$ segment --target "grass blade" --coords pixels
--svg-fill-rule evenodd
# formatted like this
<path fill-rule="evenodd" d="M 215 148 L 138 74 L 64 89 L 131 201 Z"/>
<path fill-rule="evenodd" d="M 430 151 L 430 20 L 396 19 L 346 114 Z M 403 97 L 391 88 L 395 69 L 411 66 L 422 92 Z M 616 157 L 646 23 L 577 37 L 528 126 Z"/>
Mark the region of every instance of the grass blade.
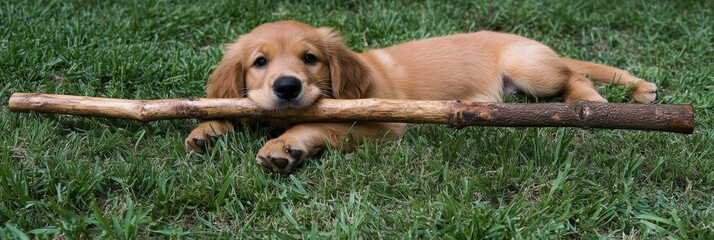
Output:
<path fill-rule="evenodd" d="M 12 224 L 8 222 L 5 225 L 6 229 L 8 229 L 12 236 L 17 239 L 25 240 L 29 240 L 30 238 L 21 230 L 16 227 Z"/>

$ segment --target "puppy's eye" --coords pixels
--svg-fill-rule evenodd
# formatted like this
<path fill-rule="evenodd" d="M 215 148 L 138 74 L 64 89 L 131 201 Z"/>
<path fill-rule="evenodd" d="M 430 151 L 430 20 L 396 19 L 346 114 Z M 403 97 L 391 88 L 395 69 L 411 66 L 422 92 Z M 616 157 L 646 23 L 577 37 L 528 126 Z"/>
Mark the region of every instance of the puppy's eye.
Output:
<path fill-rule="evenodd" d="M 254 65 L 254 66 L 259 68 L 262 67 L 266 66 L 268 64 L 268 60 L 264 57 L 259 57 L 255 60 Z"/>
<path fill-rule="evenodd" d="M 317 61 L 317 59 L 315 55 L 311 54 L 306 54 L 303 58 L 303 62 L 307 64 L 315 64 Z"/>

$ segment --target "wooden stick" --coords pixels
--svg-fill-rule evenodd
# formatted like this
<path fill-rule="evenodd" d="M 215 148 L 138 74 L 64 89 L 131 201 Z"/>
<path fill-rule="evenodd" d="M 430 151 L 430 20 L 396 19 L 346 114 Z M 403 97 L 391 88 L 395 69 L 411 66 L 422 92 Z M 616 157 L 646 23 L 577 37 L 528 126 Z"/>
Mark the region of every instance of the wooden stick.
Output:
<path fill-rule="evenodd" d="M 458 127 L 475 126 L 524 127 L 563 127 L 625 129 L 672 132 L 691 134 L 694 129 L 694 113 L 691 105 L 662 105 L 583 102 L 563 103 L 486 103 L 463 101 L 427 101 L 376 99 L 354 99 L 350 100 L 322 99 L 309 108 L 274 111 L 261 110 L 251 101 L 245 98 L 233 99 L 214 99 L 200 98 L 149 100 L 133 100 L 30 93 L 16 93 L 11 96 L 9 103 L 10 110 L 20 112 L 34 112 L 75 115 L 80 116 L 130 119 L 141 121 L 188 118 L 209 119 L 256 117 L 270 119 L 285 119 L 294 122 L 314 122 L 363 121 L 448 124 Z"/>

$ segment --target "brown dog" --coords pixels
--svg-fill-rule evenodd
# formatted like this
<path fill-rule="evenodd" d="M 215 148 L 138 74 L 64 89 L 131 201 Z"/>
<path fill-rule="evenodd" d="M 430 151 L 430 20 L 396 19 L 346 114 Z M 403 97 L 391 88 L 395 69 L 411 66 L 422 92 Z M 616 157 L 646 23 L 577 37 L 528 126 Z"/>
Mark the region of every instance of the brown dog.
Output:
<path fill-rule="evenodd" d="M 656 85 L 645 81 L 617 68 L 560 57 L 550 48 L 538 42 L 516 35 L 485 31 L 425 39 L 401 44 L 389 48 L 372 50 L 358 54 L 348 49 L 337 33 L 329 28 L 316 28 L 294 21 L 282 21 L 261 25 L 228 46 L 222 59 L 210 77 L 207 92 L 208 98 L 225 98 L 248 97 L 263 109 L 275 111 L 282 109 L 308 107 L 321 97 L 353 99 L 358 98 L 375 98 L 429 100 L 466 100 L 486 102 L 499 102 L 504 91 L 516 90 L 535 96 L 551 96 L 559 94 L 567 101 L 585 100 L 607 102 L 595 89 L 593 82 L 632 85 L 631 97 L 637 102 L 650 103 L 656 99 Z M 328 146 L 351 152 L 360 139 L 387 140 L 397 138 L 403 134 L 406 124 L 398 123 L 360 122 L 355 124 L 349 123 L 304 123 L 292 125 L 284 134 L 267 142 L 260 150 L 256 158 L 257 162 L 268 170 L 285 173 Z M 201 123 L 185 140 L 186 149 L 202 153 L 210 143 L 210 136 L 223 134 L 233 129 L 233 120 L 209 120 Z"/>

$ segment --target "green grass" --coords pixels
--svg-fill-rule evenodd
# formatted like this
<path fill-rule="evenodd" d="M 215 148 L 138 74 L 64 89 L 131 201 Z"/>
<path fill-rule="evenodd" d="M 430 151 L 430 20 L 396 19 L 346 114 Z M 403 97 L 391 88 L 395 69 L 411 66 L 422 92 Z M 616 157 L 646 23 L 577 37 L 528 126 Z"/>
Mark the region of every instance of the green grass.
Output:
<path fill-rule="evenodd" d="M 284 238 L 675 238 L 714 239 L 714 54 L 713 39 L 714 5 L 712 1 L 469 1 L 411 3 L 407 1 L 317 1 L 264 3 L 221 1 L 6 1 L 0 2 L 0 238 L 82 239 L 87 238 L 222 238 L 230 236 Z M 697 128 L 693 135 L 613 130 L 481 128 L 458 129 L 430 125 L 416 126 L 400 140 L 381 145 L 366 144 L 350 155 L 329 150 L 290 176 L 265 175 L 254 161 L 255 154 L 267 137 L 263 128 L 223 136 L 214 150 L 204 155 L 186 154 L 181 141 L 196 123 L 193 119 L 142 123 L 120 120 L 8 112 L 7 101 L 13 92 L 37 92 L 137 99 L 178 98 L 203 95 L 206 78 L 221 56 L 221 46 L 263 22 L 294 18 L 314 25 L 338 28 L 354 50 L 377 48 L 420 38 L 486 29 L 517 33 L 544 42 L 564 55 L 619 66 L 660 85 L 660 104 L 692 104 L 696 111 Z M 602 86 L 602 93 L 612 102 L 629 102 L 626 88 Z M 535 101 L 518 96 L 512 101 Z"/>

